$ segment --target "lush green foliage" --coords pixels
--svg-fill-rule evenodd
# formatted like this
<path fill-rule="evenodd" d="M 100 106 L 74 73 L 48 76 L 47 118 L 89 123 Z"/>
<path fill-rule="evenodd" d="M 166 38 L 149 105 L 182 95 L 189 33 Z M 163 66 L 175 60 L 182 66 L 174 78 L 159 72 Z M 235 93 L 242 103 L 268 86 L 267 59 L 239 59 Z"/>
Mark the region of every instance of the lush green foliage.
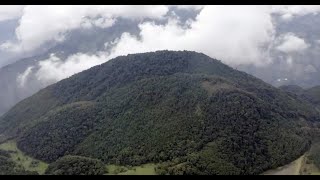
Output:
<path fill-rule="evenodd" d="M 102 175 L 106 173 L 106 169 L 105 166 L 100 160 L 89 158 L 78 156 L 65 156 L 52 163 L 51 163 L 46 171 L 46 174 L 53 175 Z"/>
<path fill-rule="evenodd" d="M 93 130 L 97 126 L 97 122 L 94 116 L 96 112 L 93 104 L 88 102 L 79 102 L 59 108 L 56 112 L 46 117 L 45 116 L 46 120 L 44 120 L 38 124 L 24 135 L 19 142 L 19 148 L 28 154 L 32 154 L 35 158 L 47 161 L 48 162 L 52 162 L 59 158 L 73 151 L 75 145 L 76 145 L 83 141 Z"/>
<path fill-rule="evenodd" d="M 17 142 L 12 141 L 8 141 L 1 144 L 0 145 L 0 154 L 1 154 L 7 158 L 8 158 L 8 161 L 12 162 L 16 166 L 26 171 L 32 172 L 36 172 L 39 174 L 44 174 L 45 171 L 48 165 L 45 163 L 41 161 L 39 161 L 28 156 L 27 156 L 17 148 L 16 143 Z"/>
<path fill-rule="evenodd" d="M 6 151 L 2 150 L 0 150 L 0 175 L 37 175 L 37 172 L 29 171 L 25 170 L 22 166 L 17 164 L 13 161 L 10 158 L 10 153 Z"/>
<path fill-rule="evenodd" d="M 150 162 L 163 163 L 157 170 L 160 174 L 257 174 L 267 169 L 288 163 L 306 151 L 310 145 L 306 123 L 320 120 L 319 113 L 309 104 L 267 84 L 262 81 L 247 74 L 233 69 L 221 63 L 202 54 L 186 51 L 182 52 L 160 51 L 153 53 L 148 53 L 118 57 L 106 63 L 88 70 L 64 80 L 45 89 L 20 103 L 0 119 L 0 132 L 9 137 L 16 137 L 20 149 L 32 156 L 48 162 L 52 162 L 66 155 L 77 155 L 101 159 L 105 163 L 128 165 L 134 166 Z"/>

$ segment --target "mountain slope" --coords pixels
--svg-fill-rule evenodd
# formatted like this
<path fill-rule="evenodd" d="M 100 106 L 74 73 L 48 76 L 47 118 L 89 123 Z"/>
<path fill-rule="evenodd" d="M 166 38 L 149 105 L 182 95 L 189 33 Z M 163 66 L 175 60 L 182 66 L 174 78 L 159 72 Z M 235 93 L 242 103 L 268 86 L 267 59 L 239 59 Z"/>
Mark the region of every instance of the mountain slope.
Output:
<path fill-rule="evenodd" d="M 281 89 L 290 93 L 297 94 L 295 95 L 300 95 L 304 93 L 305 90 L 301 87 L 296 85 L 283 85 L 285 86 L 280 86 L 279 89 Z"/>
<path fill-rule="evenodd" d="M 305 96 L 313 103 L 319 106 L 320 108 L 320 86 L 317 86 L 310 88 L 305 91 Z"/>
<path fill-rule="evenodd" d="M 291 85 L 287 85 L 289 86 L 284 86 L 278 87 L 281 89 L 305 101 L 307 101 L 313 105 L 314 106 L 320 107 L 320 86 L 316 86 L 311 88 L 306 89 L 300 88 L 302 87 Z"/>
<path fill-rule="evenodd" d="M 292 160 L 306 151 L 310 144 L 307 133 L 306 128 L 310 122 L 319 120 L 319 114 L 309 105 L 287 95 L 284 91 L 277 89 L 250 75 L 233 69 L 203 54 L 186 51 L 158 51 L 153 53 L 145 53 L 118 57 L 104 64 L 100 65 L 61 81 L 42 90 L 33 96 L 24 100 L 14 107 L 0 119 L 0 132 L 4 137 L 16 139 L 21 150 L 34 157 L 48 162 L 52 162 L 66 155 L 77 155 L 99 159 L 107 163 L 137 165 L 149 162 L 163 162 L 157 173 L 182 174 L 257 174 L 269 168 L 279 166 Z"/>

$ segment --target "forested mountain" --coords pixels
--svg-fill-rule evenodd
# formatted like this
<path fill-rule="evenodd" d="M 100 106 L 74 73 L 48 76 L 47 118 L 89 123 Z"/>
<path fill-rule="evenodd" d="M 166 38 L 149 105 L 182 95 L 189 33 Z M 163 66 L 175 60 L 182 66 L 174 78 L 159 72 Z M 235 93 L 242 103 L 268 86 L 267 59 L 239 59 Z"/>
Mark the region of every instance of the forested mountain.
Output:
<path fill-rule="evenodd" d="M 160 174 L 258 174 L 267 169 L 288 163 L 304 153 L 310 146 L 310 138 L 308 128 L 312 123 L 320 120 L 319 112 L 308 102 L 291 96 L 284 91 L 276 88 L 246 73 L 233 69 L 222 63 L 203 54 L 189 51 L 159 51 L 155 52 L 120 56 L 105 63 L 82 72 L 48 87 L 19 103 L 0 119 L 0 133 L 2 137 L 15 139 L 22 151 L 35 158 L 51 163 L 65 156 L 80 156 L 98 159 L 105 163 L 127 165 L 137 165 L 152 162 L 161 164 L 156 171 Z"/>
<path fill-rule="evenodd" d="M 305 100 L 309 102 L 315 106 L 316 106 L 320 107 L 320 86 L 316 86 L 311 88 L 305 89 L 304 89 L 301 87 L 294 85 L 286 85 L 288 86 L 283 86 L 279 87 L 279 88 L 297 96 L 299 98 Z"/>

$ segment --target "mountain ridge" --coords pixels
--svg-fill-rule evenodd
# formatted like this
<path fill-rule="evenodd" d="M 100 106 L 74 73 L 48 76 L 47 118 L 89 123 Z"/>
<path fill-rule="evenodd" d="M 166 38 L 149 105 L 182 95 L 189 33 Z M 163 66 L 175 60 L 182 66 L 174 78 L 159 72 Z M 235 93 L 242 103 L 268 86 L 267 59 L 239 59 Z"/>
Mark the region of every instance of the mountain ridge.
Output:
<path fill-rule="evenodd" d="M 257 174 L 269 168 L 286 163 L 305 152 L 310 145 L 308 133 L 304 128 L 310 123 L 319 120 L 318 113 L 307 104 L 289 96 L 284 92 L 246 73 L 235 70 L 222 63 L 203 54 L 189 51 L 157 51 L 119 57 L 70 77 L 48 87 L 21 102 L 0 118 L 0 134 L 17 139 L 19 148 L 30 156 L 49 162 L 53 162 L 59 158 L 68 155 L 78 155 L 99 159 L 107 163 L 131 165 L 137 165 L 149 162 L 164 163 L 159 169 L 159 173 L 172 174 Z M 203 169 L 204 163 L 207 168 Z"/>

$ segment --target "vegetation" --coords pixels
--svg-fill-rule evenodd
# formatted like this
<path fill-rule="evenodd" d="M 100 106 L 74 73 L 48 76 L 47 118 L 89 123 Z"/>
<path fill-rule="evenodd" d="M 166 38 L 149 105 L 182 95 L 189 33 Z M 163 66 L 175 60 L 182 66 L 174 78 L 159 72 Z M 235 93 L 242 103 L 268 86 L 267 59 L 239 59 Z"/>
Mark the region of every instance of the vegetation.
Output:
<path fill-rule="evenodd" d="M 0 154 L 5 153 L 6 155 L 4 156 L 8 158 L 7 161 L 13 162 L 10 164 L 14 164 L 19 167 L 19 168 L 24 170 L 23 173 L 33 172 L 31 173 L 37 172 L 37 174 L 44 174 L 45 171 L 48 165 L 45 163 L 41 161 L 36 160 L 30 157 L 25 155 L 23 152 L 18 149 L 15 142 L 13 141 L 9 141 L 2 144 L 0 144 Z"/>
<path fill-rule="evenodd" d="M 296 97 L 309 102 L 316 106 L 320 107 L 320 86 L 313 87 L 308 89 L 304 89 L 298 86 L 288 85 L 290 86 L 282 86 L 279 88 L 288 92 L 292 95 Z"/>
<path fill-rule="evenodd" d="M 0 149 L 0 156 L 7 158 L 10 158 L 10 153 L 6 151 Z"/>
<path fill-rule="evenodd" d="M 102 175 L 106 173 L 106 169 L 103 163 L 99 160 L 85 157 L 75 156 L 64 156 L 53 163 L 49 165 L 48 169 L 46 170 L 46 174 L 53 175 Z"/>
<path fill-rule="evenodd" d="M 107 175 L 156 175 L 156 171 L 155 170 L 157 166 L 156 164 L 142 164 L 144 165 L 134 166 L 128 166 L 112 165 L 108 165 L 107 167 L 108 171 Z"/>
<path fill-rule="evenodd" d="M 289 163 L 309 149 L 311 141 L 308 125 L 320 120 L 319 113 L 308 102 L 287 94 L 285 91 L 277 89 L 250 75 L 233 69 L 202 54 L 191 52 L 158 51 L 154 53 L 146 53 L 119 57 L 71 77 L 40 91 L 40 92 L 18 104 L 0 119 L 0 133 L 17 140 L 19 149 L 31 156 L 49 163 L 53 162 L 48 169 L 48 174 L 61 173 L 83 173 L 78 163 L 83 162 L 79 156 L 101 159 L 105 164 L 136 166 L 148 163 L 160 163 L 156 169 L 159 174 L 259 174 L 265 170 Z M 101 172 L 95 169 L 92 173 Z"/>
<path fill-rule="evenodd" d="M 318 143 L 319 144 L 315 144 L 311 149 L 309 153 L 308 160 L 311 161 L 312 161 L 312 162 L 316 167 L 320 169 L 320 144 Z"/>
<path fill-rule="evenodd" d="M 36 175 L 39 173 L 32 171 L 28 171 L 24 169 L 24 167 L 18 164 L 11 160 L 10 155 L 11 154 L 7 151 L 3 150 L 0 149 L 0 175 Z"/>
<path fill-rule="evenodd" d="M 279 88 L 290 93 L 298 95 L 302 95 L 303 94 L 305 90 L 301 87 L 296 85 L 283 85 L 285 86 L 280 86 Z"/>
<path fill-rule="evenodd" d="M 28 171 L 26 170 L 21 166 L 12 161 L 10 158 L 7 158 L 3 156 L 0 156 L 0 175 L 38 175 L 38 173 L 34 171 Z"/>
<path fill-rule="evenodd" d="M 306 95 L 308 99 L 308 100 L 317 105 L 320 106 L 320 86 L 317 86 L 306 90 Z"/>
<path fill-rule="evenodd" d="M 314 143 L 313 144 L 310 150 L 310 152 L 309 150 L 307 154 L 306 152 L 305 160 L 302 167 L 300 171 L 301 174 L 306 175 L 319 175 L 320 173 L 320 152 L 319 154 L 320 146 L 319 141 Z"/>

